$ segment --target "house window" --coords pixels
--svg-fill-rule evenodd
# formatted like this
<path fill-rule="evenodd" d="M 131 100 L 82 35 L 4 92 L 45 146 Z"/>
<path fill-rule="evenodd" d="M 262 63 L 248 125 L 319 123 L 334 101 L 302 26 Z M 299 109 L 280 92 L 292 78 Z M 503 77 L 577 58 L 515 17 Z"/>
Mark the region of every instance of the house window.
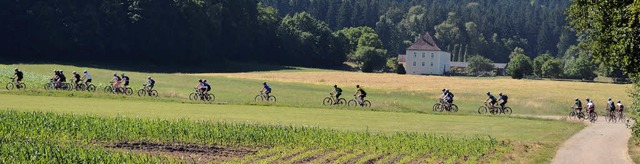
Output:
<path fill-rule="evenodd" d="M 422 62 L 422 66 L 424 67 L 425 66 L 425 62 Z"/>
<path fill-rule="evenodd" d="M 432 63 L 431 61 L 430 66 L 433 67 L 433 62 Z"/>
<path fill-rule="evenodd" d="M 431 53 L 431 58 L 434 58 L 434 53 Z"/>
<path fill-rule="evenodd" d="M 416 66 L 416 62 L 413 62 L 413 66 Z"/>
<path fill-rule="evenodd" d="M 423 58 L 425 58 L 425 54 L 423 52 L 422 57 Z"/>
<path fill-rule="evenodd" d="M 417 58 L 417 54 L 418 53 L 414 52 L 414 58 Z"/>

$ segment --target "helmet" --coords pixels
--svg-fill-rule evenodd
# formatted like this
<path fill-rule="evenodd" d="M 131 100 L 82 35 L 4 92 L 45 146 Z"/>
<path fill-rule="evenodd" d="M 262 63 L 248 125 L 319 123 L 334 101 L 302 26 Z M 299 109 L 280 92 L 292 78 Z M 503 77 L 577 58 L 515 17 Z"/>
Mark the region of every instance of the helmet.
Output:
<path fill-rule="evenodd" d="M 334 85 L 334 88 L 337 88 L 337 85 Z"/>
<path fill-rule="evenodd" d="M 71 72 L 74 74 L 76 74 L 76 71 Z"/>
<path fill-rule="evenodd" d="M 619 103 L 621 103 L 621 101 L 616 102 Z"/>
<path fill-rule="evenodd" d="M 357 85 L 355 86 L 358 88 L 361 86 Z"/>
<path fill-rule="evenodd" d="M 17 71 L 20 69 L 16 68 L 13 70 Z"/>
<path fill-rule="evenodd" d="M 442 89 L 442 92 L 445 92 L 446 90 L 447 89 Z"/>
<path fill-rule="evenodd" d="M 199 82 L 202 82 L 202 79 L 199 79 Z"/>
<path fill-rule="evenodd" d="M 148 76 L 147 79 L 151 79 L 151 76 Z"/>
<path fill-rule="evenodd" d="M 115 76 L 117 76 L 117 73 L 112 74 Z"/>
<path fill-rule="evenodd" d="M 577 101 L 579 101 L 579 99 L 577 98 L 574 99 Z"/>
<path fill-rule="evenodd" d="M 448 92 L 450 90 L 446 89 L 445 88 L 445 92 Z"/>
<path fill-rule="evenodd" d="M 207 82 L 206 78 L 205 80 L 204 78 L 203 82 Z"/>
<path fill-rule="evenodd" d="M 125 74 L 123 73 L 121 73 L 121 76 L 125 76 Z"/>
<path fill-rule="evenodd" d="M 608 101 L 611 101 L 611 98 L 609 96 Z"/>
<path fill-rule="evenodd" d="M 500 92 L 499 95 L 502 96 L 502 92 Z"/>
<path fill-rule="evenodd" d="M 492 93 L 488 92 L 485 94 L 489 95 Z"/>
<path fill-rule="evenodd" d="M 57 70 L 55 69 L 52 71 L 57 72 Z"/>
<path fill-rule="evenodd" d="M 268 83 L 264 82 L 263 81 L 263 85 L 266 85 Z"/>
<path fill-rule="evenodd" d="M 586 101 L 590 101 L 590 99 L 588 98 L 586 98 Z"/>
<path fill-rule="evenodd" d="M 87 73 L 87 70 L 82 71 L 85 73 Z"/>
<path fill-rule="evenodd" d="M 59 70 L 60 73 L 64 72 L 62 71 L 64 70 Z"/>

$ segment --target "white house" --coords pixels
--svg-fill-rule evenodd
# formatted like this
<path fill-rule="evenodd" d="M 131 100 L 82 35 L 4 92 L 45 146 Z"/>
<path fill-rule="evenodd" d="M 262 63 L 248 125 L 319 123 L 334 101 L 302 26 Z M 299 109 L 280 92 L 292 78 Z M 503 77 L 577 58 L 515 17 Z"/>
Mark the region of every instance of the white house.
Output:
<path fill-rule="evenodd" d="M 406 55 L 398 58 L 404 58 L 404 66 L 407 74 L 426 75 L 442 75 L 450 70 L 451 53 L 443 51 L 438 47 L 429 33 L 424 35 L 424 36 L 417 40 L 410 47 L 406 49 Z"/>

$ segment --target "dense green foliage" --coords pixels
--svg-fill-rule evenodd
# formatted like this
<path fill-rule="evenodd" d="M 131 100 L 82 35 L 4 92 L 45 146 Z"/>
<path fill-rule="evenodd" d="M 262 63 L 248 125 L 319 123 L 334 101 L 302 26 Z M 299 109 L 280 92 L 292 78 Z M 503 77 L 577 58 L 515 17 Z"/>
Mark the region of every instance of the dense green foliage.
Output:
<path fill-rule="evenodd" d="M 463 60 L 466 55 L 481 55 L 498 62 L 508 62 L 506 56 L 514 47 L 523 47 L 531 57 L 544 52 L 555 54 L 564 52 L 568 46 L 576 43 L 572 31 L 562 28 L 565 24 L 563 10 L 569 5 L 569 1 L 515 1 L 505 0 L 495 1 L 445 0 L 389 1 L 355 0 L 336 1 L 332 0 L 193 0 L 140 0 L 60 1 L 32 0 L 27 1 L 0 1 L 0 37 L 1 60 L 24 62 L 45 62 L 58 61 L 62 62 L 133 63 L 143 63 L 158 67 L 174 67 L 212 64 L 216 65 L 228 61 L 257 62 L 310 67 L 339 68 L 346 59 L 346 55 L 357 51 L 353 45 L 374 47 L 384 53 L 382 62 L 403 52 L 409 44 L 428 31 L 436 37 L 441 48 L 452 53 L 456 60 Z M 376 31 L 364 35 L 365 39 L 355 40 L 333 32 L 350 27 L 368 27 L 367 32 Z"/>
<path fill-rule="evenodd" d="M 484 72 L 492 72 L 490 71 L 494 70 L 493 61 L 484 57 L 477 55 L 472 57 L 468 60 L 468 64 L 467 71 L 470 75 L 479 75 L 479 73 Z"/>
<path fill-rule="evenodd" d="M 366 132 L 345 132 L 315 128 L 220 123 L 198 122 L 179 120 L 174 121 L 124 118 L 125 117 L 107 118 L 47 113 L 22 113 L 5 111 L 0 113 L 0 134 L 14 143 L 16 147 L 30 145 L 34 148 L 45 145 L 54 146 L 47 143 L 59 140 L 72 143 L 76 142 L 85 144 L 89 142 L 98 141 L 109 143 L 127 141 L 143 141 L 167 143 L 182 143 L 211 144 L 233 146 L 280 146 L 313 147 L 329 149 L 393 152 L 409 155 L 414 154 L 427 155 L 435 159 L 457 158 L 465 158 L 465 160 L 475 160 L 486 158 L 486 153 L 493 153 L 500 147 L 509 145 L 500 144 L 493 138 L 464 138 L 456 139 L 448 137 L 411 133 L 400 133 L 392 135 L 385 135 Z M 44 154 L 32 157 L 37 161 L 48 160 L 64 161 L 71 159 L 84 157 L 82 153 L 59 157 L 51 154 Z M 5 153 L 13 153 L 18 156 L 28 156 L 31 151 L 21 151 L 13 152 L 1 151 Z M 121 156 L 115 155 L 105 156 L 105 161 L 116 160 Z M 42 140 L 44 142 L 17 141 L 25 138 Z M 20 148 L 14 148 L 8 147 L 3 144 L 2 148 L 10 150 L 23 150 Z M 52 150 L 37 153 L 65 153 Z M 73 145 L 71 149 L 63 151 L 78 151 Z M 29 161 L 19 158 L 15 161 Z M 95 154 L 103 153 L 103 150 Z"/>
<path fill-rule="evenodd" d="M 542 76 L 545 77 L 557 78 L 561 76 L 563 72 L 563 64 L 560 60 L 556 59 L 551 59 L 547 61 L 542 65 L 541 70 Z"/>
<path fill-rule="evenodd" d="M 531 59 L 527 56 L 522 53 L 521 49 L 517 48 L 511 53 L 510 57 L 511 59 L 507 67 L 507 72 L 511 77 L 515 79 L 519 79 L 523 78 L 528 75 L 531 75 L 533 72 L 533 65 Z"/>
<path fill-rule="evenodd" d="M 266 5 L 278 8 L 280 16 L 289 15 L 304 11 L 309 13 L 320 20 L 327 22 L 332 29 L 366 26 L 375 28 L 386 49 L 393 55 L 403 53 L 406 47 L 406 41 L 412 42 L 426 32 L 435 35 L 440 47 L 452 53 L 456 44 L 460 47 L 468 47 L 468 55 L 481 55 L 498 62 L 508 62 L 507 54 L 516 47 L 522 47 L 527 51 L 527 56 L 535 56 L 547 52 L 554 54 L 562 54 L 568 47 L 576 42 L 575 34 L 571 30 L 563 28 L 566 24 L 564 12 L 571 2 L 567 0 L 552 1 L 544 0 L 533 1 L 491 0 L 482 0 L 478 1 L 466 0 L 407 0 L 387 1 L 365 0 L 345 0 L 341 1 L 329 0 L 260 0 Z M 467 52 L 466 48 L 457 48 L 456 56 L 461 49 Z"/>
<path fill-rule="evenodd" d="M 585 47 L 584 49 L 592 53 L 595 60 L 607 67 L 616 69 L 620 68 L 632 77 L 634 83 L 634 87 L 631 91 L 632 98 L 636 100 L 640 99 L 640 91 L 639 87 L 640 83 L 640 54 L 640 23 L 640 1 L 636 0 L 608 1 L 574 0 L 568 11 L 569 15 L 570 24 L 577 32 L 583 38 L 582 43 Z M 636 137 L 640 137 L 640 122 L 637 122 L 636 126 L 633 131 Z M 640 107 L 639 101 L 633 101 L 632 109 L 636 111 L 636 117 Z"/>

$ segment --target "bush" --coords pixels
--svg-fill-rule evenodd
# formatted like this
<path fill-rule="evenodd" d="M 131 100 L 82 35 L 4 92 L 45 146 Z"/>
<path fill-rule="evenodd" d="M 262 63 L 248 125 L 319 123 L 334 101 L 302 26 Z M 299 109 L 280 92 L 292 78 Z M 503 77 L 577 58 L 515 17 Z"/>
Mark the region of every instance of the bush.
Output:
<path fill-rule="evenodd" d="M 507 68 L 507 72 L 512 78 L 517 79 L 522 79 L 524 76 L 529 75 L 533 72 L 533 68 L 531 59 L 527 56 L 523 54 L 515 54 L 508 64 Z"/>
<path fill-rule="evenodd" d="M 494 70 L 493 61 L 492 61 L 489 59 L 479 55 L 474 55 L 476 56 L 471 57 L 468 61 L 467 73 L 470 75 L 474 75 L 478 76 L 480 73 L 485 72 L 492 72 L 490 71 Z"/>
<path fill-rule="evenodd" d="M 560 77 L 563 72 L 562 67 L 563 67 L 563 63 L 559 60 L 555 59 L 551 59 L 547 61 L 542 65 L 541 70 L 542 76 L 547 77 L 556 78 Z"/>
<path fill-rule="evenodd" d="M 597 69 L 596 68 L 589 57 L 587 56 L 582 56 L 575 59 L 569 60 L 565 63 L 564 72 L 564 73 L 567 78 L 575 79 L 592 80 L 596 78 L 597 74 L 593 72 Z"/>

